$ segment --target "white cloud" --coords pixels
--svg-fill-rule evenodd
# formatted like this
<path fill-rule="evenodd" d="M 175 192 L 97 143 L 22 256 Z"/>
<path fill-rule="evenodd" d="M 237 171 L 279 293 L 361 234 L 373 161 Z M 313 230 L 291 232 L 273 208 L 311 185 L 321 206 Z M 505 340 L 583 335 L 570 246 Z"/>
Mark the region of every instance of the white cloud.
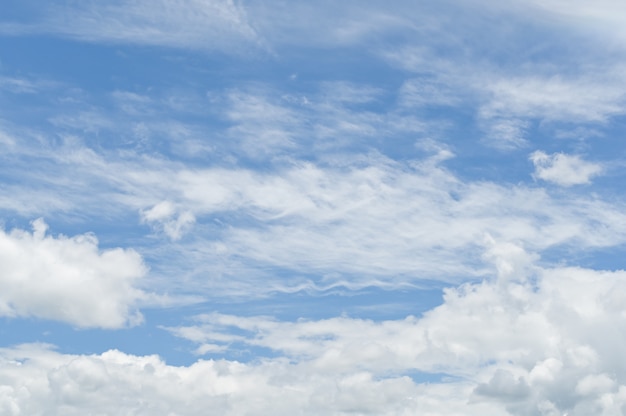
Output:
<path fill-rule="evenodd" d="M 23 78 L 19 78 L 3 76 L 0 76 L 0 90 L 4 90 L 9 91 L 15 93 L 21 94 L 28 93 L 26 94 L 34 93 L 39 90 L 40 85 L 39 85 L 31 80 Z"/>
<path fill-rule="evenodd" d="M 542 77 L 532 76 L 520 78 L 502 78 L 498 81 L 489 83 L 487 88 L 492 92 L 493 98 L 481 111 L 484 115 L 499 114 L 509 114 L 519 117 L 527 118 L 531 117 L 543 119 L 550 121 L 591 122 L 602 122 L 612 115 L 620 114 L 624 112 L 623 106 L 626 90 L 615 85 L 620 83 L 620 78 L 610 80 L 610 76 L 602 76 L 602 83 L 594 73 L 577 79 L 564 79 L 560 77 Z"/>
<path fill-rule="evenodd" d="M 78 327 L 93 327 L 116 328 L 139 323 L 143 318 L 136 308 L 136 303 L 146 295 L 134 285 L 147 272 L 140 256 L 132 250 L 116 249 L 98 250 L 98 240 L 91 233 L 71 237 L 59 236 L 55 238 L 47 234 L 47 225 L 40 219 L 33 222 L 33 233 L 13 228 L 10 232 L 0 231 L 0 262 L 3 266 L 0 275 L 0 315 L 12 317 L 35 317 L 62 321 Z"/>
<path fill-rule="evenodd" d="M 399 90 L 399 100 L 401 105 L 409 107 L 417 107 L 422 106 L 426 107 L 435 106 L 455 106 L 461 104 L 460 91 L 453 89 L 450 85 L 445 83 L 440 80 L 414 78 L 405 81 Z"/>
<path fill-rule="evenodd" d="M 156 221 L 166 219 L 170 217 L 174 214 L 176 210 L 173 204 L 169 201 L 162 201 L 150 209 L 142 213 L 143 219 L 147 221 Z"/>
<path fill-rule="evenodd" d="M 207 277 L 230 276 L 226 279 L 211 279 L 211 292 L 234 290 L 261 296 L 265 291 L 330 288 L 339 285 L 355 288 L 367 286 L 401 287 L 426 279 L 441 279 L 455 282 L 485 272 L 485 263 L 480 257 L 487 233 L 498 241 L 517 242 L 536 252 L 563 246 L 576 250 L 616 245 L 626 241 L 626 217 L 622 206 L 616 202 L 609 204 L 600 199 L 551 192 L 540 188 L 461 179 L 442 166 L 451 156 L 450 150 L 420 141 L 421 149 L 433 155 L 420 160 L 396 162 L 376 154 L 346 160 L 339 158 L 316 164 L 287 161 L 264 173 L 236 167 L 187 168 L 176 162 L 152 158 L 109 159 L 81 146 L 65 148 L 56 156 L 60 174 L 50 179 L 35 166 L 29 172 L 36 181 L 49 184 L 46 189 L 14 188 L 3 209 L 29 210 L 37 215 L 50 215 L 61 210 L 91 214 L 106 205 L 110 215 L 121 215 L 129 210 L 140 215 L 143 221 L 179 243 L 158 248 L 141 248 L 146 256 L 151 249 L 155 263 L 172 273 L 186 273 L 185 286 L 195 282 L 194 290 L 206 290 Z M 277 277 L 271 269 L 288 270 L 291 278 Z M 252 276 L 263 276 L 264 288 L 255 287 Z M 101 191 L 97 194 L 89 193 L 97 185 Z M 65 177 L 77 178 L 70 182 L 58 180 Z M 67 196 L 58 202 L 58 195 Z"/>
<path fill-rule="evenodd" d="M 530 159 L 533 163 L 535 167 L 534 177 L 563 186 L 569 186 L 590 183 L 591 178 L 601 174 L 605 168 L 600 164 L 586 161 L 577 155 L 569 155 L 561 153 L 557 153 L 549 155 L 541 151 L 535 151 L 530 155 Z"/>
<path fill-rule="evenodd" d="M 613 272 L 576 268 L 543 268 L 535 264 L 532 254 L 508 244 L 495 243 L 490 251 L 496 265 L 516 257 L 518 263 L 510 263 L 515 275 L 524 276 L 517 280 L 510 280 L 511 270 L 499 267 L 491 280 L 467 284 L 445 290 L 444 303 L 419 318 L 414 317 L 380 322 L 344 317 L 312 321 L 281 322 L 267 317 L 246 317 L 216 314 L 198 316 L 198 325 L 170 329 L 173 333 L 198 343 L 211 345 L 210 351 L 223 344 L 233 350 L 261 347 L 273 350 L 291 361 L 320 375 L 371 373 L 375 376 L 397 377 L 415 371 L 449 374 L 449 382 L 431 382 L 432 385 L 448 388 L 472 387 L 464 391 L 462 401 L 504 406 L 511 415 L 545 414 L 608 415 L 619 414 L 626 401 L 626 368 L 623 364 L 621 349 L 625 342 L 626 324 L 622 295 L 626 286 L 626 272 Z M 464 414 L 476 414 L 472 409 Z"/>
<path fill-rule="evenodd" d="M 187 367 L 169 366 L 157 357 L 140 357 L 113 351 L 91 356 L 62 354 L 36 345 L 0 349 L 0 414 L 82 414 L 189 415 L 206 414 L 207 409 L 219 414 L 342 414 L 613 415 L 622 413 L 626 403 L 625 328 L 626 273 L 540 265 L 539 256 L 553 248 L 578 252 L 626 243 L 626 217 L 623 203 L 532 186 L 467 179 L 446 169 L 451 149 L 420 137 L 431 127 L 409 113 L 443 105 L 450 122 L 475 118 L 493 146 L 514 150 L 527 144 L 526 130 L 536 124 L 603 125 L 624 112 L 624 79 L 614 61 L 594 65 L 537 64 L 550 50 L 533 49 L 519 58 L 521 32 L 505 18 L 499 24 L 515 33 L 500 40 L 485 19 L 448 19 L 447 5 L 416 7 L 405 0 L 388 7 L 352 0 L 329 8 L 307 3 L 246 2 L 254 10 L 266 13 L 249 21 L 240 2 L 228 1 L 135 1 L 58 3 L 37 26 L 20 28 L 95 42 L 159 45 L 231 52 L 262 43 L 255 27 L 261 27 L 279 45 L 324 45 L 323 54 L 359 44 L 359 54 L 392 47 L 382 39 L 389 35 L 417 47 L 394 57 L 413 72 L 398 93 L 340 81 L 311 88 L 310 71 L 290 67 L 289 55 L 277 65 L 286 73 L 301 71 L 290 94 L 241 86 L 209 104 L 225 124 L 206 122 L 214 131 L 183 123 L 206 118 L 205 103 L 162 99 L 127 91 L 113 92 L 113 116 L 87 107 L 48 119 L 57 130 L 80 130 L 90 138 L 102 130 L 132 134 L 151 150 L 140 155 L 100 137 L 98 153 L 79 143 L 51 146 L 44 138 L 22 155 L 23 137 L 12 133 L 0 137 L 0 143 L 12 149 L 2 174 L 20 181 L 2 183 L 1 208 L 12 213 L 60 213 L 103 223 L 140 220 L 176 241 L 140 240 L 159 267 L 171 268 L 166 284 L 201 288 L 218 296 L 230 289 L 259 297 L 276 290 L 377 286 L 394 289 L 430 278 L 457 282 L 484 274 L 489 278 L 446 289 L 442 305 L 420 316 L 379 322 L 347 317 L 292 321 L 214 313 L 199 317 L 194 325 L 169 330 L 196 343 L 197 354 L 217 354 L 245 349 L 271 350 L 271 357 L 244 363 L 226 360 L 199 361 Z M 136 287 L 145 270 L 140 256 L 131 250 L 102 250 L 92 235 L 52 237 L 39 220 L 32 231 L 0 232 L 0 315 L 57 319 L 81 327 L 120 327 L 138 322 L 137 303 L 151 297 Z M 534 152 L 535 177 L 565 186 L 586 183 L 602 172 L 602 165 L 571 155 Z M 401 153 L 400 139 L 432 155 L 399 163 L 370 150 L 379 147 Z M 572 14 L 580 21 L 587 12 L 603 21 L 614 4 L 601 0 L 599 13 L 574 0 Z M 409 375 L 418 371 L 449 374 L 447 379 L 418 385 Z M 0 88 L 24 92 L 34 87 L 15 78 L 0 79 Z M 201 162 L 193 150 L 208 144 L 220 148 Z M 396 83 L 399 72 L 372 66 L 366 74 L 383 74 Z M 245 153 L 261 170 L 242 167 L 235 158 Z M 150 142 L 160 134 L 174 144 L 164 150 Z M 547 0 L 546 5 L 566 15 L 565 2 Z M 487 29 L 463 40 L 469 26 Z M 174 161 L 177 146 L 187 150 L 186 159 Z M 432 52 L 420 50 L 419 42 L 435 44 Z M 388 146 L 379 143 L 390 138 L 399 140 Z M 196 77 L 189 84 L 208 86 Z"/>
<path fill-rule="evenodd" d="M 486 133 L 486 144 L 506 151 L 526 146 L 528 142 L 526 130 L 533 122 L 554 123 L 565 123 L 571 126 L 605 125 L 614 117 L 624 114 L 626 91 L 624 87 L 623 64 L 618 59 L 599 64 L 595 61 L 577 65 L 581 68 L 573 73 L 568 68 L 572 62 L 554 63 L 554 67 L 548 68 L 531 61 L 518 68 L 512 69 L 478 59 L 472 60 L 460 53 L 443 58 L 434 50 L 418 46 L 405 46 L 396 49 L 386 50 L 380 55 L 390 63 L 413 72 L 418 76 L 401 89 L 401 98 L 404 105 L 422 106 L 427 104 L 452 106 L 461 109 L 467 106 L 477 107 L 476 116 L 479 125 Z"/>
<path fill-rule="evenodd" d="M 16 143 L 15 139 L 10 135 L 4 131 L 0 131 L 0 145 L 2 145 L 4 149 L 11 149 L 15 147 Z"/>
<path fill-rule="evenodd" d="M 372 47 L 369 42 L 398 34 L 415 33 L 415 29 L 421 25 L 411 21 L 413 17 L 426 15 L 422 7 L 410 2 L 398 2 L 392 7 L 369 1 L 345 1 L 340 3 L 325 1 L 318 2 L 314 5 L 306 1 L 274 2 L 250 1 L 245 5 L 254 26 L 274 45 L 280 47 L 298 45 L 298 47 L 309 46 L 328 48 L 334 48 L 358 45 L 366 50 Z"/>
<path fill-rule="evenodd" d="M 515 118 L 488 118 L 482 121 L 485 125 L 486 135 L 482 142 L 490 146 L 504 151 L 513 150 L 527 146 L 528 142 L 525 137 L 526 133 L 525 131 L 528 123 Z"/>
<path fill-rule="evenodd" d="M 122 112 L 101 118 L 117 128 L 115 138 L 123 142 L 134 129 L 148 149 L 132 144 L 120 152 L 108 151 L 105 146 L 88 148 L 79 139 L 56 145 L 57 138 L 44 139 L 32 146 L 22 144 L 22 135 L 10 132 L 17 149 L 9 164 L 20 175 L 20 184 L 1 183 L 0 207 L 25 216 L 77 214 L 94 221 L 96 211 L 111 221 L 139 213 L 139 219 L 177 244 L 137 248 L 173 273 L 177 265 L 204 289 L 209 278 L 228 275 L 230 279 L 216 279 L 211 284 L 244 287 L 247 293 L 259 293 L 250 276 L 262 276 L 267 284 L 262 291 L 332 288 L 338 285 L 355 288 L 371 285 L 390 287 L 410 285 L 422 279 L 458 280 L 485 273 L 480 255 L 486 232 L 503 241 L 520 242 L 536 252 L 563 245 L 575 250 L 619 244 L 626 240 L 625 218 L 623 205 L 531 187 L 465 179 L 444 168 L 451 151 L 421 149 L 432 156 L 398 163 L 372 151 L 381 141 L 401 138 L 412 152 L 414 142 L 422 143 L 429 128 L 408 112 L 404 105 L 422 105 L 419 97 L 407 97 L 405 104 L 375 111 L 390 98 L 385 91 L 371 86 L 346 82 L 319 83 L 312 92 L 288 94 L 258 85 L 218 92 L 208 98 L 213 110 L 228 123 L 211 131 L 177 121 L 179 114 L 166 105 L 177 97 L 158 93 L 137 94 L 126 91 L 111 93 Z M 483 114 L 485 130 L 499 138 L 500 147 L 514 148 L 525 144 L 526 119 L 560 111 L 542 105 L 544 97 L 518 91 L 528 88 L 542 90 L 542 82 L 517 80 L 511 94 L 505 81 L 492 91 L 489 82 L 483 82 L 478 107 L 492 108 Z M 440 62 L 443 74 L 422 85 L 419 77 L 405 85 L 400 95 L 436 94 L 431 99 L 452 105 L 465 100 L 468 92 L 478 88 L 478 77 L 460 89 L 462 78 L 453 78 L 451 62 Z M 265 164 L 262 172 L 240 167 L 247 163 L 235 158 L 243 154 Z M 188 143 L 210 143 L 214 148 L 204 151 L 208 158 L 197 158 Z M 85 117 L 83 121 L 74 118 L 74 127 L 84 130 L 85 125 L 105 126 L 96 118 Z M 575 78 L 561 82 L 555 92 L 568 91 Z M 183 119 L 203 107 L 195 101 Z M 182 160 L 177 158 L 176 147 L 189 149 Z M 52 176 L 43 168 L 53 163 L 58 174 Z M 313 155 L 315 162 L 299 162 L 297 157 Z M 276 269 L 287 272 L 291 278 L 276 277 Z M 161 256 L 171 256 L 172 265 L 165 265 Z M 576 168 L 593 166 L 581 160 Z M 507 114 L 507 102 L 517 103 Z M 221 166 L 205 164 L 220 159 Z M 160 143 L 155 135 L 169 136 Z M 194 167 L 185 167 L 190 157 Z M 128 121 L 129 116 L 146 119 Z M 543 170 L 559 167 L 554 163 Z"/>
<path fill-rule="evenodd" d="M 141 212 L 142 220 L 153 225 L 157 225 L 161 230 L 173 240 L 179 240 L 185 232 L 186 233 L 196 220 L 194 214 L 189 211 L 185 211 L 178 213 L 174 204 L 166 200 L 157 204 L 150 209 Z"/>
<path fill-rule="evenodd" d="M 497 148 L 508 149 L 523 147 L 528 144 L 526 129 L 533 122 L 538 121 L 544 123 L 567 123 L 571 125 L 604 125 L 613 117 L 623 114 L 626 91 L 623 87 L 623 78 L 617 66 L 604 71 L 603 77 L 598 78 L 596 70 L 590 70 L 586 73 L 566 78 L 559 76 L 534 75 L 520 76 L 494 73 L 494 81 L 477 80 L 474 86 L 483 97 L 478 115 L 487 132 L 488 142 Z"/>
<path fill-rule="evenodd" d="M 221 360 L 201 360 L 187 367 L 169 366 L 156 356 L 135 356 L 112 350 L 99 355 L 64 355 L 40 345 L 23 345 L 0 350 L 0 408 L 7 416 L 50 413 L 77 416 L 87 414 L 131 414 L 140 416 L 157 415 L 178 415 L 195 416 L 206 415 L 208 408 L 213 413 L 224 415 L 258 414 L 287 415 L 351 414 L 400 415 L 420 414 L 429 415 L 487 414 L 501 416 L 507 415 L 500 406 L 489 403 L 467 403 L 466 397 L 471 391 L 471 386 L 463 383 L 443 384 L 415 384 L 410 378 L 389 376 L 377 377 L 366 371 L 324 374 L 307 364 L 290 363 L 282 358 L 251 363 Z"/>
<path fill-rule="evenodd" d="M 289 157 L 312 151 L 318 154 L 328 153 L 356 146 L 368 148 L 369 140 L 393 138 L 400 135 L 413 135 L 423 133 L 429 126 L 412 114 L 402 113 L 394 108 L 381 112 L 358 108 L 360 104 L 376 103 L 381 98 L 383 91 L 372 86 L 355 84 L 344 82 L 328 82 L 320 84 L 318 90 L 308 94 L 282 93 L 260 87 L 228 91 L 224 97 L 213 97 L 214 104 L 218 105 L 222 116 L 234 124 L 228 130 L 228 135 L 232 142 L 239 144 L 237 152 L 244 152 L 250 157 L 261 159 L 269 159 L 289 153 Z"/>
<path fill-rule="evenodd" d="M 523 9 L 528 15 L 537 18 L 543 14 L 547 15 L 552 19 L 558 19 L 559 24 L 564 22 L 569 24 L 571 28 L 577 31 L 583 30 L 589 32 L 600 34 L 604 37 L 615 38 L 619 40 L 626 38 L 626 33 L 621 23 L 626 17 L 626 8 L 622 2 L 614 0 L 604 0 L 596 1 L 592 4 L 582 0 L 565 1 L 563 0 L 554 0 L 540 1 L 534 0 L 529 2 L 516 2 L 521 3 L 525 6 Z M 518 7 L 518 11 L 523 10 Z"/>
<path fill-rule="evenodd" d="M 250 26 L 244 10 L 238 3 L 231 0 L 213 0 L 209 1 L 193 0 L 157 1 L 135 0 L 131 1 L 116 0 L 104 3 L 52 2 L 41 10 L 44 17 L 41 21 L 24 24 L 8 22 L 0 23 L 0 33 L 19 35 L 31 33 L 49 33 L 91 42 L 142 44 L 196 49 L 219 50 L 232 53 L 262 47 L 262 42 L 254 29 Z"/>
<path fill-rule="evenodd" d="M 527 127 L 538 123 L 543 128 L 552 128 L 554 124 L 565 123 L 571 127 L 608 124 L 613 117 L 623 115 L 626 92 L 624 87 L 623 50 L 619 50 L 626 33 L 620 25 L 625 11 L 624 7 L 611 0 L 589 4 L 583 1 L 566 2 L 561 0 L 523 2 L 519 1 L 499 2 L 478 0 L 452 5 L 442 2 L 448 8 L 444 14 L 435 7 L 416 16 L 405 10 L 403 16 L 412 21 L 416 36 L 410 37 L 411 41 L 397 42 L 390 46 L 386 44 L 378 49 L 380 56 L 392 65 L 412 72 L 415 76 L 404 89 L 404 104 L 421 107 L 425 104 L 446 105 L 457 108 L 465 113 L 469 107 L 477 109 L 476 116 L 487 137 L 485 143 L 496 148 L 513 149 L 525 146 L 528 139 Z"/>
<path fill-rule="evenodd" d="M 373 283 L 365 276 L 392 276 L 396 284 L 422 278 L 458 278 L 476 273 L 484 267 L 478 260 L 485 232 L 503 241 L 521 241 L 535 251 L 561 245 L 577 248 L 610 245 L 624 241 L 623 216 L 619 208 L 579 198 L 557 198 L 542 190 L 516 186 L 501 186 L 490 183 L 465 183 L 441 167 L 426 161 L 409 166 L 373 157 L 360 166 L 317 166 L 310 164 L 296 164 L 275 173 L 261 174 L 241 170 L 213 169 L 180 172 L 168 175 L 181 194 L 175 199 L 199 218 L 229 212 L 244 215 L 254 221 L 249 225 L 230 223 L 219 230 L 220 257 L 224 255 L 247 259 L 253 263 L 277 266 L 304 272 L 353 274 L 362 278 L 361 284 Z"/>
<path fill-rule="evenodd" d="M 89 356 L 60 354 L 44 346 L 28 345 L 0 349 L 0 407 L 6 414 L 37 414 L 50 409 L 72 416 L 86 413 L 203 415 L 208 407 L 222 414 L 268 413 L 275 414 L 338 414 L 356 412 L 360 414 L 507 415 L 617 415 L 626 403 L 626 367 L 622 362 L 626 320 L 623 313 L 626 273 L 572 268 L 542 268 L 534 264 L 533 256 L 517 247 L 494 242 L 491 251 L 496 265 L 513 257 L 521 260 L 511 266 L 527 277 L 513 281 L 505 269 L 488 281 L 470 283 L 446 290 L 443 304 L 422 316 L 381 322 L 343 317 L 311 321 L 284 322 L 269 318 L 214 314 L 201 316 L 197 325 L 169 330 L 199 344 L 199 353 L 216 353 L 261 347 L 273 350 L 272 356 L 247 363 L 225 360 L 200 360 L 188 367 L 167 365 L 156 356 L 136 356 L 114 351 Z M 419 371 L 449 375 L 420 385 L 406 375 Z"/>

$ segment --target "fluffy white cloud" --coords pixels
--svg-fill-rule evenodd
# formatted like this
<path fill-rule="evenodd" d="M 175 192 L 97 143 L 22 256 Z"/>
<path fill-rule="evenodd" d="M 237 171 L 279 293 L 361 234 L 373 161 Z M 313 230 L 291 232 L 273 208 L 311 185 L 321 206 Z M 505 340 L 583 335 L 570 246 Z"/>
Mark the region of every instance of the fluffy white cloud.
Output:
<path fill-rule="evenodd" d="M 147 271 L 140 256 L 132 250 L 116 249 L 100 250 L 95 235 L 85 234 L 72 237 L 46 235 L 47 226 L 42 219 L 34 220 L 32 233 L 22 230 L 0 231 L 0 263 L 2 267 L 0 274 L 0 315 L 12 317 L 35 317 L 63 321 L 78 327 L 118 328 L 139 323 L 143 318 L 136 308 L 136 303 L 146 295 L 134 285 Z"/>
<path fill-rule="evenodd" d="M 249 364 L 223 360 L 201 360 L 187 367 L 169 366 L 156 356 L 135 356 L 112 350 L 99 355 L 82 356 L 60 354 L 42 345 L 23 345 L 17 347 L 0 349 L 0 407 L 3 415 L 14 416 L 25 414 L 60 414 L 71 416 L 90 414 L 116 414 L 184 416 L 206 415 L 208 409 L 213 413 L 224 415 L 259 414 L 286 415 L 352 414 L 371 415 L 444 415 L 474 414 L 507 415 L 498 404 L 477 402 L 467 403 L 466 396 L 471 393 L 471 386 L 466 383 L 438 384 L 417 384 L 405 376 L 378 377 L 368 371 L 321 373 L 308 363 L 297 364 L 283 359 L 265 360 Z"/>
<path fill-rule="evenodd" d="M 604 169 L 601 164 L 584 161 L 579 155 L 569 155 L 561 153 L 557 153 L 549 155 L 541 151 L 535 151 L 530 155 L 530 159 L 533 163 L 535 167 L 534 177 L 563 186 L 569 186 L 581 184 L 589 184 L 591 178 L 602 173 Z"/>
<path fill-rule="evenodd" d="M 200 360 L 189 366 L 169 366 L 156 356 L 135 356 L 112 350 L 98 355 L 65 355 L 41 345 L 25 345 L 0 349 L 0 408 L 6 415 L 35 414 L 51 411 L 71 416 L 80 414 L 201 415 L 209 408 L 221 414 L 333 414 L 520 415 L 617 415 L 626 410 L 626 367 L 622 360 L 626 319 L 623 306 L 626 289 L 626 273 L 573 268 L 543 268 L 535 264 L 535 257 L 515 245 L 492 242 L 487 256 L 494 265 L 495 276 L 490 280 L 446 289 L 443 304 L 419 317 L 379 322 L 343 317 L 312 321 L 281 322 L 270 318 L 216 314 L 200 315 L 198 325 L 169 329 L 177 335 L 209 347 L 203 351 L 211 353 L 261 347 L 274 351 L 271 358 L 261 358 L 247 363 L 225 360 Z M 421 384 L 407 376 L 418 371 L 447 375 Z"/>
<path fill-rule="evenodd" d="M 439 386 L 472 386 L 464 391 L 464 400 L 474 403 L 489 403 L 503 406 L 511 415 L 589 415 L 616 415 L 626 409 L 626 367 L 623 363 L 621 349 L 626 341 L 626 316 L 623 299 L 626 292 L 626 271 L 613 272 L 576 268 L 542 268 L 534 263 L 534 257 L 517 246 L 494 243 L 488 254 L 498 273 L 492 280 L 446 289 L 443 304 L 418 318 L 379 322 L 345 317 L 313 321 L 280 322 L 266 317 L 249 317 L 215 314 L 199 316 L 199 325 L 169 329 L 174 333 L 199 344 L 228 345 L 230 349 L 257 347 L 272 349 L 294 361 L 311 366 L 319 374 L 341 374 L 369 372 L 375 375 L 394 374 L 398 376 L 416 370 L 450 375 L 452 380 Z M 477 414 L 469 408 L 465 414 Z"/>

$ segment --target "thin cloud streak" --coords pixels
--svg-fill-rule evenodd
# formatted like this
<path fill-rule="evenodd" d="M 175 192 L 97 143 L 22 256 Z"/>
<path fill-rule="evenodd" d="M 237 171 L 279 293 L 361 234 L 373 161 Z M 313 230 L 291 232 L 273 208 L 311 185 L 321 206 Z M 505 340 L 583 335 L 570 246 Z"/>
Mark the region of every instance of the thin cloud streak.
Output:
<path fill-rule="evenodd" d="M 0 33 L 18 36 L 35 33 L 50 34 L 88 42 L 149 45 L 201 50 L 216 50 L 229 53 L 242 53 L 246 50 L 251 51 L 267 49 L 263 41 L 249 23 L 243 8 L 231 0 L 200 1 L 196 0 L 183 0 L 154 2 L 141 0 L 127 1 L 116 0 L 105 4 L 75 2 L 70 5 L 52 1 L 39 11 L 42 16 L 40 21 L 24 24 L 4 22 L 0 24 Z"/>

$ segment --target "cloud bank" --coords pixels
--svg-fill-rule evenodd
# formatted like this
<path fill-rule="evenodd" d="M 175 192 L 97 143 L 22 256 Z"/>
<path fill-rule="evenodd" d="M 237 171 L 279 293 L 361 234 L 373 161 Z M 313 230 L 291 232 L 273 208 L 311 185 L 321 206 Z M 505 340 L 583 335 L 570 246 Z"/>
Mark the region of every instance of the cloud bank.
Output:
<path fill-rule="evenodd" d="M 626 367 L 621 360 L 626 322 L 622 312 L 626 285 L 626 273 L 566 267 L 544 268 L 536 264 L 537 259 L 517 245 L 494 243 L 485 255 L 494 263 L 493 279 L 446 289 L 443 304 L 419 317 L 410 316 L 397 320 L 375 321 L 344 316 L 320 320 L 281 321 L 265 316 L 243 316 L 215 313 L 196 316 L 196 324 L 167 329 L 199 345 L 198 353 L 218 355 L 228 350 L 256 348 L 256 360 L 245 362 L 216 358 L 201 359 L 189 366 L 170 366 L 157 356 L 136 356 L 113 350 L 94 355 L 72 355 L 59 353 L 44 345 L 24 345 L 0 349 L 0 380 L 5 386 L 0 395 L 0 407 L 7 415 L 38 414 L 51 407 L 71 416 L 95 411 L 105 414 L 162 414 L 201 415 L 209 408 L 221 414 L 269 413 L 276 414 L 335 414 L 522 415 L 616 415 L 626 410 Z"/>

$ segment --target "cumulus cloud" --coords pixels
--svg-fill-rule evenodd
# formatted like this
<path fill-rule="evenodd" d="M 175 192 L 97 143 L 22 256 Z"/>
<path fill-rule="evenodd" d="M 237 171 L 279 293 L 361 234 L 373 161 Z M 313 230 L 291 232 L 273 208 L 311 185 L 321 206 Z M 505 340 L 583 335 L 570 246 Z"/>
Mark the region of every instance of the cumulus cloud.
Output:
<path fill-rule="evenodd" d="M 544 268 L 537 265 L 533 256 L 519 247 L 495 243 L 490 250 L 494 260 L 494 277 L 489 280 L 446 289 L 443 304 L 426 313 L 420 318 L 410 316 L 402 320 L 376 321 L 342 317 L 313 321 L 305 320 L 286 322 L 269 318 L 213 314 L 199 316 L 197 326 L 170 328 L 173 333 L 200 344 L 227 345 L 231 349 L 258 347 L 273 350 L 302 365 L 306 363 L 321 374 L 370 372 L 375 375 L 393 374 L 397 377 L 416 371 L 447 374 L 452 380 L 442 386 L 471 386 L 462 395 L 464 401 L 502 406 L 511 415 L 543 414 L 598 415 L 620 414 L 626 404 L 626 370 L 621 355 L 626 323 L 622 298 L 626 288 L 626 273 L 622 271 L 602 271 L 566 267 Z M 505 261 L 526 278 L 511 280 L 511 271 L 500 267 Z M 479 414 L 469 409 L 464 414 Z"/>
<path fill-rule="evenodd" d="M 93 414 L 175 415 L 197 416 L 206 415 L 207 410 L 223 415 L 260 414 L 284 415 L 355 414 L 398 415 L 420 414 L 445 415 L 474 414 L 507 415 L 500 406 L 489 403 L 467 403 L 466 399 L 470 386 L 462 383 L 446 384 L 416 384 L 409 377 L 377 376 L 367 371 L 343 373 L 321 373 L 309 364 L 292 363 L 280 358 L 251 363 L 222 360 L 201 360 L 189 366 L 170 366 L 156 356 L 135 356 L 112 350 L 99 355 L 74 355 L 60 354 L 43 345 L 23 345 L 0 350 L 0 408 L 5 415 L 60 413 L 69 416 Z"/>
<path fill-rule="evenodd" d="M 142 317 L 136 308 L 136 302 L 146 295 L 135 286 L 138 280 L 146 274 L 146 268 L 139 254 L 132 250 L 119 248 L 100 250 L 95 235 L 85 234 L 70 237 L 62 236 L 54 237 L 47 234 L 47 226 L 42 219 L 34 220 L 32 233 L 24 230 L 14 229 L 9 232 L 0 231 L 0 262 L 3 266 L 0 272 L 0 315 L 11 317 L 33 317 L 63 321 L 78 327 L 117 328 L 141 322 Z"/>
<path fill-rule="evenodd" d="M 207 407 L 222 414 L 268 413 L 275 414 L 358 414 L 509 415 L 614 415 L 622 413 L 626 405 L 626 368 L 622 359 L 626 321 L 624 313 L 625 271 L 603 271 L 566 267 L 545 268 L 536 264 L 535 256 L 519 247 L 492 241 L 489 250 L 494 266 L 491 279 L 446 289 L 443 304 L 419 317 L 382 321 L 340 317 L 318 320 L 281 321 L 263 316 L 248 317 L 215 313 L 197 317 L 196 326 L 169 328 L 172 333 L 199 344 L 202 353 L 217 354 L 259 347 L 257 360 L 245 363 L 223 359 L 201 359 L 189 366 L 170 366 L 157 356 L 135 356 L 113 350 L 97 355 L 72 355 L 55 352 L 48 346 L 30 344 L 0 349 L 0 407 L 7 415 L 36 414 L 53 409 L 69 416 L 97 412 L 105 414 L 205 414 Z M 422 384 L 410 375 L 418 373 L 446 375 Z M 499 266 L 506 262 L 519 273 Z M 511 280 L 511 274 L 525 277 Z"/>
<path fill-rule="evenodd" d="M 541 151 L 535 151 L 530 155 L 530 159 L 533 163 L 535 167 L 534 177 L 563 186 L 570 186 L 590 183 L 592 177 L 599 175 L 605 170 L 601 164 L 586 161 L 577 155 L 569 155 L 561 153 L 557 153 L 549 155 Z"/>

